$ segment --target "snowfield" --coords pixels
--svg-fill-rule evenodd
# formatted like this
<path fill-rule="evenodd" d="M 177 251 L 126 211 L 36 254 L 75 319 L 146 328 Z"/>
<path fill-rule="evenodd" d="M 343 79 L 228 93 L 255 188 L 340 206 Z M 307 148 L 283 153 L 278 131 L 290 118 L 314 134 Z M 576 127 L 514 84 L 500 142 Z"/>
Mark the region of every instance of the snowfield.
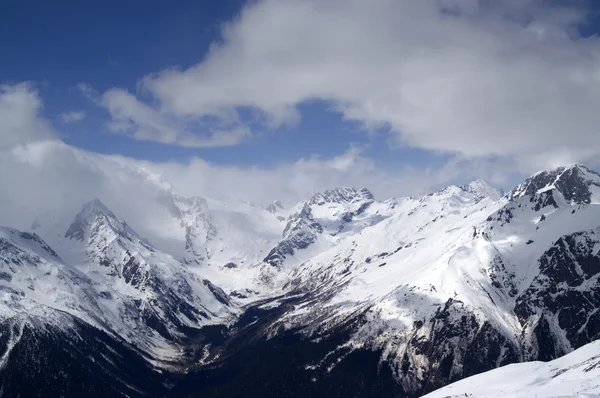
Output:
<path fill-rule="evenodd" d="M 589 398 L 600 398 L 600 340 L 580 348 L 571 353 L 550 362 L 533 362 L 512 364 L 459 381 L 424 396 L 424 398 L 457 398 L 461 397 L 494 398 L 508 397 L 519 398 L 564 398 L 568 397 Z"/>

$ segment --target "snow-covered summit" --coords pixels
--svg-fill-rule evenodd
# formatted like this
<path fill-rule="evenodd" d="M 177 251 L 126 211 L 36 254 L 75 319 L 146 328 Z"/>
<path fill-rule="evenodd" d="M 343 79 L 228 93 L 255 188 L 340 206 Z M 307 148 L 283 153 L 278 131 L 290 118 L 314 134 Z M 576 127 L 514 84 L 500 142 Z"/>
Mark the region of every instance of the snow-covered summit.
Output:
<path fill-rule="evenodd" d="M 477 179 L 467 184 L 461 185 L 460 188 L 465 191 L 476 195 L 480 197 L 487 197 L 494 200 L 499 200 L 502 196 L 502 192 L 494 188 L 488 183 L 482 179 Z"/>
<path fill-rule="evenodd" d="M 600 207 L 593 201 L 576 203 L 563 193 L 567 200 L 545 200 L 547 193 L 532 197 L 501 198 L 479 195 L 488 185 L 477 182 L 468 187 L 452 186 L 417 200 L 406 200 L 398 204 L 391 214 L 378 213 L 384 220 L 347 235 L 337 235 L 333 245 L 312 256 L 291 272 L 292 283 L 303 291 L 312 292 L 310 301 L 285 319 L 296 327 L 310 322 L 315 329 L 331 330 L 348 319 L 348 314 L 366 311 L 366 322 L 350 340 L 349 345 L 375 345 L 383 350 L 385 360 L 392 362 L 399 380 L 406 390 L 417 396 L 423 392 L 420 388 L 446 383 L 459 375 L 466 376 L 482 370 L 482 366 L 496 367 L 502 364 L 525 359 L 551 359 L 568 352 L 599 335 L 587 320 L 600 303 L 593 291 L 600 271 L 587 265 L 598 261 Z M 595 173 L 583 168 L 564 168 L 555 176 L 558 181 L 585 180 L 593 192 Z M 582 311 L 580 315 L 560 310 L 575 303 Z M 365 213 L 381 211 L 376 201 Z M 318 221 L 318 212 L 312 211 L 313 218 Z"/>
<path fill-rule="evenodd" d="M 177 355 L 175 351 L 163 352 L 172 342 L 185 338 L 185 333 L 209 323 L 226 323 L 231 316 L 229 297 L 214 283 L 191 272 L 181 262 L 151 245 L 97 198 L 84 204 L 65 233 L 49 245 L 36 234 L 0 227 L 0 252 L 11 273 L 4 272 L 0 265 L 0 286 L 4 275 L 4 284 L 9 283 L 5 290 L 15 294 L 30 308 L 44 312 L 46 307 L 61 309 L 109 332 L 125 336 L 138 347 L 157 357 Z M 10 264 L 35 265 L 36 269 L 15 269 Z M 0 299 L 0 317 L 3 310 Z"/>
<path fill-rule="evenodd" d="M 375 200 L 373 195 L 367 188 L 341 187 L 336 187 L 338 188 L 329 189 L 321 193 L 315 193 L 309 201 L 310 205 L 323 205 L 327 203 L 354 203 L 358 202 L 371 201 Z"/>
<path fill-rule="evenodd" d="M 65 238 L 81 241 L 93 235 L 93 232 L 98 232 L 103 228 L 112 230 L 113 233 L 127 237 L 129 235 L 137 237 L 137 233 L 132 229 L 123 221 L 118 219 L 111 210 L 110 210 L 98 199 L 96 198 L 83 205 L 82 209 L 77 214 L 64 235 Z"/>
<path fill-rule="evenodd" d="M 450 185 L 428 195 L 425 197 L 444 197 L 448 198 L 453 197 L 461 197 L 466 200 L 473 199 L 479 200 L 485 198 L 493 200 L 499 200 L 503 195 L 502 191 L 493 187 L 483 179 L 478 179 L 466 184 L 458 185 Z"/>
<path fill-rule="evenodd" d="M 543 193 L 552 190 L 556 190 L 560 192 L 568 202 L 582 204 L 587 204 L 593 201 L 600 201 L 600 174 L 582 165 L 575 164 L 575 165 L 564 166 L 551 170 L 541 171 L 534 174 L 516 187 L 508 196 L 512 198 L 528 195 L 530 196 Z"/>
<path fill-rule="evenodd" d="M 311 198 L 298 204 L 292 209 L 282 234 L 282 239 L 269 253 L 263 261 L 279 269 L 287 259 L 296 264 L 334 245 L 341 235 L 346 234 L 352 235 L 373 222 L 368 220 L 372 218 L 381 219 L 382 216 L 372 214 L 367 210 L 376 202 L 372 193 L 366 188 L 338 187 L 314 194 Z M 388 207 L 386 203 L 383 207 Z"/>

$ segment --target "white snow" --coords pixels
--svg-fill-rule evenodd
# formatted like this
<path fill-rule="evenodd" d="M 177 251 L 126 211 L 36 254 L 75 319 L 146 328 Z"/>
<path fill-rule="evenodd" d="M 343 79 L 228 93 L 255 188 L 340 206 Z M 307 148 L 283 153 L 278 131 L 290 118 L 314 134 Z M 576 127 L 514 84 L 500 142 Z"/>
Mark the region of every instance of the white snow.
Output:
<path fill-rule="evenodd" d="M 486 181 L 481 179 L 477 179 L 468 184 L 463 186 L 462 189 L 479 196 L 486 197 L 491 199 L 496 200 L 500 199 L 502 195 L 501 191 L 498 190 L 489 185 Z"/>
<path fill-rule="evenodd" d="M 424 396 L 424 398 L 452 398 L 465 397 L 488 398 L 500 398 L 509 397 L 514 398 L 589 397 L 600 397 L 600 340 L 584 346 L 565 356 L 549 362 L 530 362 L 509 365 L 461 380 Z"/>

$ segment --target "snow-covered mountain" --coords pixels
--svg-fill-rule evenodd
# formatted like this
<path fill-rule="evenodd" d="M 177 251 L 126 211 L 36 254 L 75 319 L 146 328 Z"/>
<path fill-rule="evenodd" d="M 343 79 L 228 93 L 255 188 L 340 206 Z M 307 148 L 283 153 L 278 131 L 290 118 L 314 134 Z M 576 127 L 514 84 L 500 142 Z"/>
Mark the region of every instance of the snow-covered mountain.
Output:
<path fill-rule="evenodd" d="M 275 213 L 252 204 L 240 201 L 227 202 L 201 197 L 183 197 L 168 190 L 161 190 L 156 200 L 168 210 L 169 216 L 160 224 L 161 233 L 169 242 L 164 249 L 183 262 L 189 270 L 204 278 L 213 281 L 228 293 L 234 292 L 238 298 L 254 297 L 271 291 L 261 278 L 262 259 L 277 242 L 283 228 L 281 218 L 285 213 L 281 205 L 274 207 L 279 211 Z"/>
<path fill-rule="evenodd" d="M 0 277 L 0 317 L 7 332 L 0 336 L 7 348 L 0 360 L 5 369 L 17 369 L 11 359 L 27 361 L 28 353 L 12 354 L 25 343 L 22 330 L 58 330 L 71 343 L 73 330 L 99 331 L 107 336 L 109 346 L 126 348 L 128 357 L 151 365 L 139 380 L 157 379 L 174 396 L 284 396 L 321 396 L 334 392 L 362 396 L 418 396 L 457 380 L 510 363 L 557 358 L 600 337 L 600 175 L 578 164 L 534 174 L 506 195 L 480 180 L 459 186 L 450 186 L 421 198 L 394 198 L 379 202 L 368 189 L 340 187 L 321 192 L 287 209 L 277 200 L 265 208 L 245 202 L 226 202 L 205 197 L 182 197 L 163 181 L 153 201 L 159 205 L 161 222 L 141 229 L 153 232 L 149 242 L 96 198 L 77 210 L 71 220 L 38 217 L 33 224 L 35 233 L 4 229 L 0 238 L 0 255 L 4 257 Z M 156 375 L 151 368 L 159 366 L 187 376 Z M 132 373 L 121 380 L 145 393 Z M 15 384 L 10 384 L 10 392 L 21 392 Z"/>
<path fill-rule="evenodd" d="M 304 327 L 308 336 L 316 331 L 333 330 L 354 319 L 360 324 L 344 344 L 345 348 L 333 353 L 319 366 L 327 370 L 347 354 L 348 347 L 382 350 L 382 359 L 389 362 L 405 393 L 417 395 L 457 379 L 508 363 L 526 360 L 553 359 L 599 337 L 596 308 L 600 305 L 599 286 L 600 265 L 599 250 L 600 201 L 596 191 L 600 176 L 582 166 L 572 166 L 534 175 L 504 198 L 490 197 L 463 187 L 452 186 L 417 200 L 404 200 L 397 205 L 395 213 L 376 224 L 338 241 L 335 246 L 314 256 L 291 272 L 292 284 L 296 290 L 306 292 L 306 297 L 281 319 L 287 327 Z"/>
<path fill-rule="evenodd" d="M 503 195 L 503 192 L 492 187 L 485 181 L 481 179 L 478 179 L 468 184 L 462 185 L 460 188 L 467 192 L 477 195 L 477 196 L 490 198 L 496 200 L 500 199 Z"/>
<path fill-rule="evenodd" d="M 571 397 L 600 398 L 600 340 L 588 344 L 560 358 L 547 362 L 530 362 L 510 365 L 462 380 L 428 394 L 423 398 L 486 398 L 505 397 L 522 398 L 537 397 L 542 398 L 561 397 L 566 398 Z"/>
<path fill-rule="evenodd" d="M 223 291 L 208 280 L 199 278 L 171 256 L 157 250 L 141 239 L 135 231 L 111 212 L 100 200 L 94 199 L 83 206 L 61 238 L 55 240 L 53 249 L 35 233 L 22 232 L 12 229 L 2 229 L 0 239 L 2 243 L 3 290 L 11 294 L 5 297 L 4 313 L 21 317 L 25 313 L 52 321 L 55 311 L 68 313 L 99 329 L 124 339 L 155 358 L 168 361 L 177 360 L 180 349 L 175 343 L 183 341 L 191 329 L 214 323 L 227 323 L 233 318 L 229 298 Z M 26 316 L 24 322 L 29 322 Z"/>
<path fill-rule="evenodd" d="M 294 266 L 322 251 L 335 245 L 339 240 L 341 236 L 355 233 L 370 223 L 370 212 L 366 211 L 375 201 L 373 195 L 365 188 L 360 189 L 344 187 L 340 187 L 316 194 L 306 201 L 301 202 L 291 211 L 279 242 L 263 260 L 276 268 L 282 267 L 289 268 Z"/>

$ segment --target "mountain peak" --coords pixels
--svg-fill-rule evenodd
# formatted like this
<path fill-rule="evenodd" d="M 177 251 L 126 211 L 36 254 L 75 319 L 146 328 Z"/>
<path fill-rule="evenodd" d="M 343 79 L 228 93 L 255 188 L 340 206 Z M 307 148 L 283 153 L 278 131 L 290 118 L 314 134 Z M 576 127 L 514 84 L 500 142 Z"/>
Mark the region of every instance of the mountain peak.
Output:
<path fill-rule="evenodd" d="M 284 207 L 280 200 L 274 200 L 270 205 L 265 208 L 266 211 L 272 214 L 275 214 L 284 209 Z"/>
<path fill-rule="evenodd" d="M 600 188 L 600 174 L 580 164 L 573 164 L 571 165 L 558 167 L 551 170 L 540 171 L 534 174 L 513 190 L 510 195 L 511 198 L 527 195 L 532 195 L 554 189 L 558 190 L 564 197 L 568 201 L 573 203 L 586 204 L 590 204 L 592 194 L 591 187 L 595 187 Z"/>
<path fill-rule="evenodd" d="M 352 203 L 362 201 L 372 201 L 375 199 L 372 193 L 367 188 L 341 187 L 338 187 L 326 190 L 322 193 L 317 193 L 309 200 L 310 204 L 318 205 L 322 205 L 326 203 Z"/>
<path fill-rule="evenodd" d="M 88 202 L 83 205 L 82 210 L 82 211 L 93 212 L 99 212 L 108 213 L 112 214 L 112 213 L 104 204 L 100 199 L 96 198 L 94 198 Z"/>
<path fill-rule="evenodd" d="M 65 238 L 72 239 L 80 241 L 84 240 L 87 232 L 95 223 L 102 220 L 114 230 L 123 232 L 127 230 L 131 233 L 135 234 L 126 224 L 118 219 L 111 210 L 106 207 L 98 198 L 95 198 L 84 204 L 81 209 L 77 214 L 65 234 Z"/>
<path fill-rule="evenodd" d="M 498 190 L 494 188 L 484 180 L 479 178 L 467 184 L 461 185 L 460 188 L 464 191 L 474 194 L 478 196 L 490 198 L 494 200 L 500 199 L 502 193 Z"/>

